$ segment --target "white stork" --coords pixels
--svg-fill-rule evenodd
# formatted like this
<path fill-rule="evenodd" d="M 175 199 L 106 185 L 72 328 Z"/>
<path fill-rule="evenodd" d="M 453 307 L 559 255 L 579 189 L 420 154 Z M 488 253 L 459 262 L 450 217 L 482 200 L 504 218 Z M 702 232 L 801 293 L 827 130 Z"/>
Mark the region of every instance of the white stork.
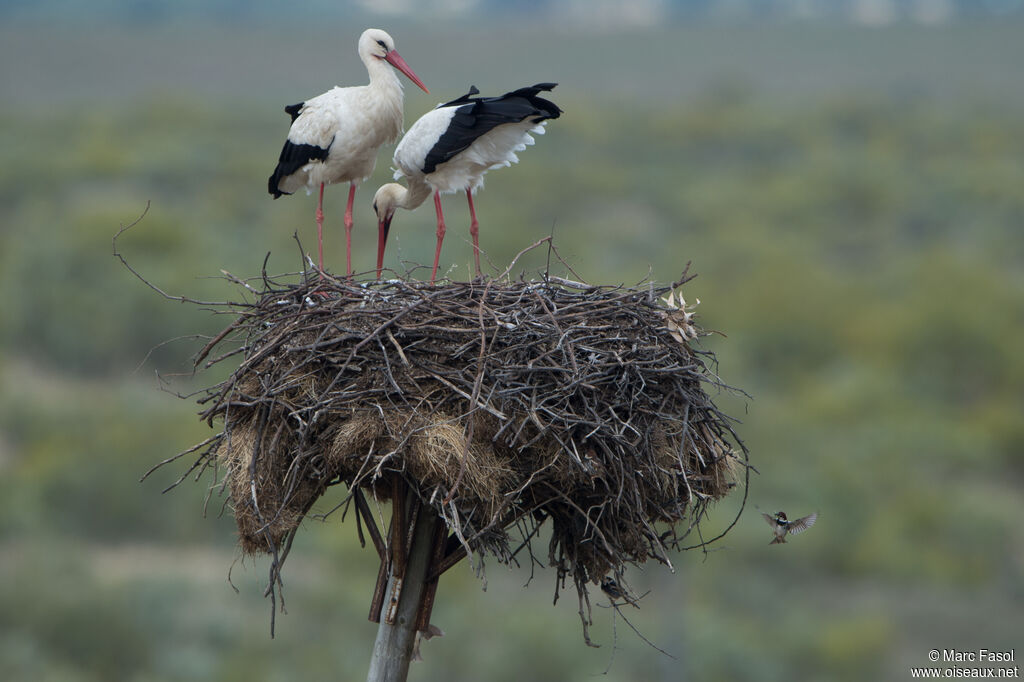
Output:
<path fill-rule="evenodd" d="M 430 92 L 397 52 L 392 37 L 381 29 L 366 29 L 359 38 L 358 51 L 370 77 L 369 85 L 343 88 L 337 86 L 327 92 L 303 102 L 285 107 L 293 119 L 276 168 L 268 181 L 268 189 L 275 199 L 304 187 L 308 194 L 319 185 L 317 217 L 319 267 L 323 270 L 322 208 L 324 185 L 349 181 L 350 187 L 344 221 L 346 237 L 346 272 L 351 275 L 351 247 L 352 211 L 356 185 L 372 174 L 380 145 L 394 142 L 403 130 L 403 97 L 402 84 L 389 64 L 399 70 L 424 91 Z"/>
<path fill-rule="evenodd" d="M 394 213 L 398 207 L 413 211 L 433 193 L 437 219 L 437 242 L 431 280 L 435 280 L 445 229 L 439 194 L 465 190 L 471 217 L 470 233 L 472 238 L 477 276 L 481 275 L 477 221 L 472 195 L 483 183 L 483 176 L 490 169 L 506 166 L 518 161 L 517 152 L 534 143 L 532 134 L 543 134 L 546 120 L 559 117 L 561 111 L 553 102 L 538 96 L 539 92 L 553 90 L 555 83 L 542 83 L 490 98 L 472 97 L 480 92 L 474 85 L 468 94 L 439 106 L 418 119 L 403 137 L 394 154 L 395 179 L 406 177 L 408 188 L 396 183 L 386 184 L 379 188 L 374 199 L 374 208 L 379 224 L 377 274 L 380 278 L 386 241 Z"/>

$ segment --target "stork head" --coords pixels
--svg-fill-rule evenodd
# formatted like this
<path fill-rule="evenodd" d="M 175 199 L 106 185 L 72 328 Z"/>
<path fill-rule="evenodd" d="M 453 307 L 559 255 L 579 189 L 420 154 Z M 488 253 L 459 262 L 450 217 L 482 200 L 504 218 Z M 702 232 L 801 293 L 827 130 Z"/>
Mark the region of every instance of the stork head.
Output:
<path fill-rule="evenodd" d="M 381 275 L 385 246 L 391 223 L 396 209 L 407 193 L 406 188 L 396 183 L 389 183 L 380 187 L 374 196 L 373 207 L 378 219 L 379 232 L 378 238 L 377 276 L 379 280 Z"/>
<path fill-rule="evenodd" d="M 386 32 L 380 29 L 371 28 L 364 31 L 359 40 L 358 46 L 360 57 L 367 63 L 374 59 L 386 61 L 400 71 L 425 92 L 430 92 L 395 49 L 394 39 Z"/>

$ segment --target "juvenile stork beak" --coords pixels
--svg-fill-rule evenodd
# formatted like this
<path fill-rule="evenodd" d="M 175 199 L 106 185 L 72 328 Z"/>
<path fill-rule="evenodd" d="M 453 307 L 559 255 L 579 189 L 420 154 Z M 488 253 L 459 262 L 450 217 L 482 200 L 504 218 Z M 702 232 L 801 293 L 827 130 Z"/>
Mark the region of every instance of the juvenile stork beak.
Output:
<path fill-rule="evenodd" d="M 429 91 L 417 75 L 416 75 L 397 51 L 392 50 L 383 58 L 400 71 L 425 92 L 429 94 Z"/>
<path fill-rule="evenodd" d="M 377 279 L 379 280 L 381 276 L 384 253 L 387 238 L 393 216 L 393 214 L 379 219 L 378 251 L 377 262 Z"/>

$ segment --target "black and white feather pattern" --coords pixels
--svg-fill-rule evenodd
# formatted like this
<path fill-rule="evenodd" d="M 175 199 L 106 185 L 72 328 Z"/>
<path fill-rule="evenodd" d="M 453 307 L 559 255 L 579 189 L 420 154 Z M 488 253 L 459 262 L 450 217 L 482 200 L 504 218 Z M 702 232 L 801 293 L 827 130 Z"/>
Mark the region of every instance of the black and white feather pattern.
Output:
<path fill-rule="evenodd" d="M 291 139 L 294 133 L 290 133 L 289 137 L 285 142 L 279 157 L 278 163 L 268 181 L 268 190 L 274 199 L 293 192 L 282 189 L 282 181 L 292 176 L 308 164 L 312 162 L 326 160 L 330 150 L 330 143 L 325 147 L 304 142 L 295 142 Z M 284 111 L 291 116 L 293 125 L 298 120 L 306 102 L 301 102 L 297 104 L 286 106 Z"/>
<path fill-rule="evenodd" d="M 455 107 L 447 128 L 426 156 L 422 170 L 428 174 L 433 172 L 437 166 L 448 161 L 461 152 L 469 148 L 474 142 L 500 125 L 519 123 L 525 121 L 536 125 L 548 119 L 558 118 L 562 111 L 552 102 L 537 95 L 542 91 L 550 91 L 557 85 L 553 83 L 543 83 L 516 90 L 497 97 L 474 98 L 480 91 L 473 85 L 468 93 L 437 108 Z"/>
<path fill-rule="evenodd" d="M 453 192 L 479 186 L 486 170 L 510 165 L 518 161 L 516 154 L 535 142 L 531 134 L 543 134 L 545 121 L 560 117 L 561 109 L 551 101 L 539 96 L 540 92 L 553 90 L 555 83 L 541 83 L 493 97 L 474 97 L 480 92 L 474 85 L 466 95 L 440 105 L 417 120 L 400 142 L 395 152 L 396 178 L 406 177 L 412 183 L 425 181 L 432 189 L 442 192 Z"/>
<path fill-rule="evenodd" d="M 798 534 L 803 532 L 813 526 L 817 518 L 817 512 L 790 522 L 787 525 L 788 532 L 791 534 Z"/>

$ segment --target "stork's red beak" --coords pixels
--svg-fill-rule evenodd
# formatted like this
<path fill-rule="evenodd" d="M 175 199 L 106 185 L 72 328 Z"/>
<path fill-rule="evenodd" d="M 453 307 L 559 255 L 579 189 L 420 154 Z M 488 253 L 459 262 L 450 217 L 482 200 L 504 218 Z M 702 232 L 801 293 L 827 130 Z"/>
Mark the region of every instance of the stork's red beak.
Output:
<path fill-rule="evenodd" d="M 429 94 L 429 91 L 420 79 L 411 69 L 397 51 L 391 50 L 384 58 L 425 92 Z"/>
<path fill-rule="evenodd" d="M 393 216 L 393 214 L 380 219 L 379 220 L 378 251 L 377 262 L 377 279 L 380 279 L 382 270 L 384 253 L 388 234 Z"/>

